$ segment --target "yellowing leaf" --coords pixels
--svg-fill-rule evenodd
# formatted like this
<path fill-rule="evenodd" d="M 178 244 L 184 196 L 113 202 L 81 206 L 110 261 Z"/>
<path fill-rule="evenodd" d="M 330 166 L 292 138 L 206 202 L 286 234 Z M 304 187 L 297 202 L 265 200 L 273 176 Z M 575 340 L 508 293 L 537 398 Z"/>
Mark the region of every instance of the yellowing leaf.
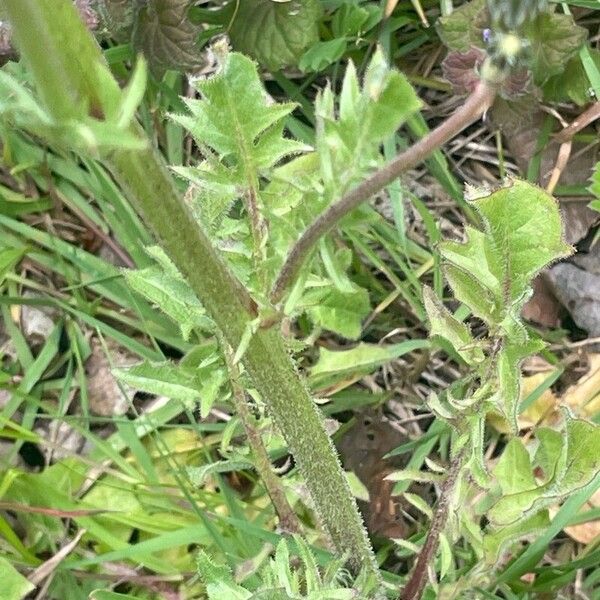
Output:
<path fill-rule="evenodd" d="M 577 414 L 591 418 L 597 415 L 600 411 L 600 354 L 594 354 L 589 356 L 589 361 L 590 365 L 588 373 L 566 391 L 561 400 Z"/>

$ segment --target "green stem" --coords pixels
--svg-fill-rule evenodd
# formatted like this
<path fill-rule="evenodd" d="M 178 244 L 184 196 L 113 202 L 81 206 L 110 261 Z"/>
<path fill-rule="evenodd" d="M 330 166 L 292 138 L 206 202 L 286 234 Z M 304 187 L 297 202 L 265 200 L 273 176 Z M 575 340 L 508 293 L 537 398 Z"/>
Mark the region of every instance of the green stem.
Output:
<path fill-rule="evenodd" d="M 239 381 L 240 374 L 238 366 L 233 364 L 233 356 L 231 350 L 226 343 L 222 343 L 223 349 L 229 372 L 234 406 L 244 428 L 248 443 L 251 449 L 256 470 L 261 478 L 278 516 L 280 529 L 288 533 L 302 534 L 302 526 L 300 521 L 288 501 L 281 482 L 274 471 L 255 418 L 252 414 L 245 392 Z"/>
<path fill-rule="evenodd" d="M 376 562 L 354 499 L 332 443 L 326 432 L 321 415 L 309 394 L 290 357 L 280 332 L 276 328 L 261 329 L 252 337 L 242 361 L 257 390 L 267 405 L 284 436 L 311 493 L 317 513 L 339 552 L 349 554 L 351 568 L 356 571 L 363 567 L 379 576 Z M 255 306 L 249 294 L 233 276 L 193 217 L 175 188 L 163 158 L 149 147 L 140 151 L 120 150 L 113 152 L 106 162 L 111 171 L 164 249 L 186 278 L 231 347 L 238 347 L 248 322 L 256 317 Z M 0 0 L 0 5 L 13 27 L 14 39 L 28 65 L 47 108 L 57 121 L 80 116 L 82 105 L 96 116 L 118 89 L 116 81 L 105 76 L 107 68 L 99 48 L 80 20 L 71 0 Z M 135 125 L 135 130 L 141 134 L 141 128 Z"/>

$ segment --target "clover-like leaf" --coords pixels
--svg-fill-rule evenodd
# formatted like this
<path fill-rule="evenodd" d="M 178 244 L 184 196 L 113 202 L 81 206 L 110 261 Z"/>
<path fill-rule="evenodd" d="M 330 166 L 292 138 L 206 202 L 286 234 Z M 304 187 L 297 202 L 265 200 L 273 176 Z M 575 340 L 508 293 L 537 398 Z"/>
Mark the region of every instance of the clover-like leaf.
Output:
<path fill-rule="evenodd" d="M 205 62 L 198 45 L 198 37 L 201 31 L 200 27 L 192 23 L 188 18 L 189 0 L 147 0 L 137 15 L 133 36 L 133 45 L 136 50 L 144 53 L 152 69 L 160 74 L 168 69 L 173 69 L 185 71 L 199 69 Z"/>
<path fill-rule="evenodd" d="M 290 0 L 286 2 L 275 2 L 271 0 L 244 0 L 237 5 L 233 21 L 229 28 L 229 36 L 234 49 L 253 57 L 270 70 L 276 70 L 295 63 L 309 46 L 318 41 L 318 23 L 322 10 L 320 2 L 316 0 Z"/>

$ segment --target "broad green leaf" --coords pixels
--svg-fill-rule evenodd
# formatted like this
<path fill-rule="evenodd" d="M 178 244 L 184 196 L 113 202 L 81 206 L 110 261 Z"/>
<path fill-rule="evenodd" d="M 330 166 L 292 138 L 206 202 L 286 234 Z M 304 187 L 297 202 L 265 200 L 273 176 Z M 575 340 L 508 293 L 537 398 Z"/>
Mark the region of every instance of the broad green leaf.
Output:
<path fill-rule="evenodd" d="M 431 288 L 426 285 L 423 289 L 423 296 L 424 304 L 430 324 L 430 336 L 441 336 L 448 341 L 467 364 L 471 364 L 480 363 L 484 358 L 484 354 L 480 346 L 475 341 L 467 325 L 455 319 L 439 300 Z"/>
<path fill-rule="evenodd" d="M 555 479 L 558 473 L 564 466 L 564 455 L 563 451 L 564 441 L 562 432 L 545 427 L 539 427 L 535 433 L 536 437 L 539 442 L 539 446 L 536 452 L 534 462 L 538 472 L 541 472 L 540 483 L 544 484 Z"/>
<path fill-rule="evenodd" d="M 20 600 L 25 597 L 28 593 L 35 589 L 35 586 L 16 570 L 9 561 L 0 556 L 0 573 L 2 577 L 2 588 L 0 591 L 0 600 Z"/>
<path fill-rule="evenodd" d="M 384 346 L 362 343 L 349 350 L 331 351 L 325 348 L 320 348 L 319 359 L 311 369 L 310 380 L 313 385 L 317 385 L 324 381 L 347 376 L 369 373 L 381 365 L 414 350 L 429 347 L 428 340 L 411 340 L 394 345 Z"/>
<path fill-rule="evenodd" d="M 335 13 L 331 22 L 332 32 L 335 38 L 339 38 L 347 36 L 356 36 L 360 34 L 364 27 L 369 21 L 370 12 L 366 6 L 360 6 L 354 3 L 349 2 L 342 5 Z"/>
<path fill-rule="evenodd" d="M 549 77 L 563 72 L 570 59 L 574 57 L 584 43 L 588 34 L 586 29 L 577 25 L 571 15 L 558 12 L 543 12 L 531 23 L 525 26 L 525 33 L 530 44 L 531 62 L 531 69 L 533 73 L 535 83 L 541 86 Z"/>
<path fill-rule="evenodd" d="M 441 254 L 449 265 L 447 274 L 457 298 L 467 304 L 475 314 L 483 319 L 491 326 L 503 324 L 512 333 L 518 333 L 518 312 L 530 292 L 530 280 L 545 266 L 553 261 L 571 254 L 572 248 L 563 241 L 561 218 L 556 201 L 540 188 L 521 180 L 512 180 L 505 186 L 487 195 L 478 197 L 473 203 L 484 219 L 484 231 L 467 228 L 468 239 L 465 243 L 445 242 L 440 245 Z"/>
<path fill-rule="evenodd" d="M 466 52 L 473 46 L 478 47 L 483 47 L 483 29 L 486 27 L 489 20 L 489 16 L 487 12 L 485 0 L 472 0 L 455 9 L 450 15 L 442 17 L 438 20 L 436 26 L 442 42 L 450 49 Z"/>
<path fill-rule="evenodd" d="M 186 71 L 197 69 L 206 63 L 198 45 L 198 37 L 203 28 L 194 24 L 186 17 L 190 4 L 189 0 L 149 0 L 142 5 L 137 17 L 133 37 L 133 45 L 136 50 L 143 52 L 152 69 L 160 73 L 168 69 L 173 69 Z"/>
<path fill-rule="evenodd" d="M 507 495 L 530 490 L 536 487 L 536 483 L 532 471 L 531 461 L 528 452 L 519 438 L 512 438 L 505 448 L 493 472 L 500 485 L 503 494 Z"/>
<path fill-rule="evenodd" d="M 496 565 L 502 553 L 508 545 L 522 539 L 533 536 L 547 528 L 550 522 L 550 518 L 547 510 L 543 510 L 531 516 L 510 525 L 492 529 L 489 533 L 485 534 L 483 538 L 483 544 L 485 552 L 485 560 L 488 565 Z"/>
<path fill-rule="evenodd" d="M 274 2 L 270 0 L 245 0 L 237 4 L 233 21 L 229 28 L 229 36 L 234 49 L 253 57 L 270 70 L 274 71 L 286 66 L 296 64 L 302 53 L 319 39 L 318 24 L 322 11 L 319 0 L 290 0 L 286 2 Z"/>
<path fill-rule="evenodd" d="M 590 82 L 580 56 L 578 55 L 569 60 L 563 73 L 550 77 L 543 87 L 544 98 L 546 101 L 559 102 L 572 101 L 582 107 L 591 101 L 590 91 Z M 590 49 L 590 59 L 600 72 L 600 51 L 594 49 Z"/>
<path fill-rule="evenodd" d="M 320 290 L 310 290 L 301 301 L 310 305 L 306 311 L 315 324 L 350 339 L 355 340 L 360 337 L 362 329 L 362 320 L 369 314 L 371 309 L 368 292 L 363 288 L 357 288 L 351 293 L 343 293 L 334 287 L 330 287 L 324 292 Z"/>

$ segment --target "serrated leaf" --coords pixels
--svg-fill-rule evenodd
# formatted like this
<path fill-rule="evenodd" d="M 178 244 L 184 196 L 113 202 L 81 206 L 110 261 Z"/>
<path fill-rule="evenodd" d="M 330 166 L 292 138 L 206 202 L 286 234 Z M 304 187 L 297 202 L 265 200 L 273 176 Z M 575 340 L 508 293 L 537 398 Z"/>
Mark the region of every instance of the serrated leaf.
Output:
<path fill-rule="evenodd" d="M 9 561 L 0 556 L 0 572 L 2 575 L 2 589 L 0 596 L 6 600 L 21 600 L 36 587 L 15 569 Z"/>
<path fill-rule="evenodd" d="M 363 288 L 356 287 L 351 293 L 344 293 L 333 287 L 327 289 L 324 295 L 321 290 L 310 291 L 303 299 L 302 303 L 313 304 L 313 297 L 315 305 L 307 309 L 307 313 L 315 324 L 352 340 L 358 339 L 362 331 L 362 320 L 369 314 L 371 309 L 368 292 Z"/>
<path fill-rule="evenodd" d="M 247 600 L 252 597 L 251 593 L 235 583 L 233 576 L 230 570 L 227 566 L 218 564 L 203 550 L 198 553 L 197 560 L 198 573 L 201 579 L 206 586 L 208 594 L 209 600 L 222 600 L 226 598 L 233 600 Z"/>
<path fill-rule="evenodd" d="M 236 199 L 247 193 L 259 194 L 258 181 L 271 170 L 273 166 L 287 156 L 300 153 L 309 149 L 306 145 L 283 136 L 283 120 L 294 108 L 294 104 L 274 104 L 269 102 L 255 65 L 249 58 L 235 52 L 227 55 L 220 71 L 213 77 L 196 84 L 202 95 L 202 100 L 186 100 L 191 115 L 171 115 L 172 119 L 187 128 L 192 134 L 200 147 L 207 149 L 203 154 L 208 158 L 196 167 L 174 167 L 177 173 L 192 182 L 197 190 L 196 200 L 202 220 L 209 228 L 216 229 Z"/>
<path fill-rule="evenodd" d="M 468 51 L 472 46 L 484 48 L 483 30 L 489 20 L 489 16 L 487 12 L 485 0 L 472 0 L 455 9 L 451 14 L 440 18 L 436 23 L 436 27 L 443 43 L 450 49 L 464 52 Z"/>
<path fill-rule="evenodd" d="M 482 362 L 484 358 L 484 354 L 481 348 L 475 341 L 467 325 L 455 319 L 439 300 L 431 288 L 426 285 L 423 289 L 423 295 L 424 305 L 430 324 L 430 336 L 441 336 L 448 341 L 467 364 L 474 364 Z"/>
<path fill-rule="evenodd" d="M 205 331 L 214 331 L 214 323 L 205 313 L 204 309 L 195 295 L 183 277 L 177 277 L 166 273 L 160 267 L 149 267 L 141 270 L 123 270 L 124 275 L 130 287 L 158 306 L 161 310 L 177 323 L 185 340 L 188 340 L 194 327 Z"/>
<path fill-rule="evenodd" d="M 382 53 L 378 51 L 374 55 L 367 69 L 362 87 L 359 93 L 354 65 L 348 67 L 340 95 L 338 115 L 336 119 L 336 102 L 332 91 L 328 86 L 318 97 L 315 104 L 315 111 L 317 119 L 317 136 L 316 145 L 319 156 L 326 197 L 329 202 L 338 197 L 359 181 L 380 162 L 380 143 L 396 131 L 404 121 L 421 107 L 421 102 L 406 78 L 397 71 L 390 70 Z"/>
<path fill-rule="evenodd" d="M 318 23 L 322 10 L 320 2 L 316 0 L 291 0 L 287 2 L 274 2 L 270 0 L 244 0 L 238 4 L 234 19 L 229 29 L 229 36 L 234 49 L 253 57 L 270 70 L 274 71 L 286 66 L 296 64 L 303 52 L 311 45 L 318 41 Z"/>
<path fill-rule="evenodd" d="M 138 13 L 132 41 L 135 50 L 143 53 L 152 69 L 160 74 L 169 68 L 184 71 L 197 69 L 205 64 L 205 60 L 198 45 L 198 37 L 202 30 L 200 26 L 194 24 L 189 20 L 187 15 L 190 4 L 189 0 L 147 0 Z"/>
<path fill-rule="evenodd" d="M 569 60 L 575 56 L 587 38 L 588 33 L 586 29 L 577 25 L 571 15 L 559 13 L 543 12 L 531 23 L 525 26 L 524 30 L 530 45 L 531 58 L 530 63 L 534 78 L 534 82 L 538 85 L 542 85 L 549 77 L 563 72 Z"/>

